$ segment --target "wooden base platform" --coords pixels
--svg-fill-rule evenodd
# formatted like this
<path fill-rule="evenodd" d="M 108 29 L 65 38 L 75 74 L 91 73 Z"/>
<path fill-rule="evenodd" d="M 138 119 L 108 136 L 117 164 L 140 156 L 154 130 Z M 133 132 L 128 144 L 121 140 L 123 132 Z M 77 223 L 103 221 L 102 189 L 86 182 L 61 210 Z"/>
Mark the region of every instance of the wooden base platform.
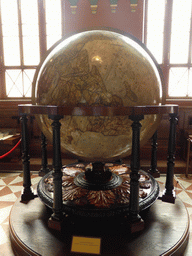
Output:
<path fill-rule="evenodd" d="M 87 253 L 71 252 L 73 238 L 99 238 L 100 242 L 100 256 L 113 255 L 117 256 L 130 255 L 138 256 L 176 255 L 183 255 L 188 240 L 189 232 L 189 219 L 187 211 L 181 200 L 177 198 L 175 204 L 170 204 L 157 200 L 151 208 L 142 216 L 145 222 L 145 227 L 143 231 L 137 234 L 130 235 L 124 221 L 117 224 L 115 219 L 111 219 L 106 221 L 79 219 L 81 220 L 67 218 L 64 220 L 62 233 L 49 229 L 47 223 L 51 213 L 37 197 L 25 204 L 17 200 L 12 209 L 9 223 L 12 246 L 16 256 L 42 255 L 43 256 L 61 256 L 76 255 L 80 256 L 87 255 L 98 255 L 98 253 L 92 252 Z M 97 245 L 92 244 L 92 248 Z"/>

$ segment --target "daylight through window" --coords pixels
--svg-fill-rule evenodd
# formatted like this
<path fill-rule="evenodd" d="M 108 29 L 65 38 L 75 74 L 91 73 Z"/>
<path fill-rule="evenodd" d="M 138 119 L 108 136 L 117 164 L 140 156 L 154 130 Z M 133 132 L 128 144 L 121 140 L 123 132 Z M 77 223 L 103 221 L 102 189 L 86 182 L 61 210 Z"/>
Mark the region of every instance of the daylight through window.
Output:
<path fill-rule="evenodd" d="M 62 25 L 61 18 L 61 0 L 43 0 L 45 1 L 37 0 L 30 1 L 22 0 L 0 0 L 1 24 L 0 34 L 1 40 L 1 52 L 3 52 L 1 60 L 1 66 L 4 71 L 1 77 L 1 83 L 5 83 L 4 97 L 12 97 L 16 98 L 31 97 L 31 88 L 35 70 L 44 54 L 46 50 L 52 46 L 57 41 L 61 38 Z"/>
<path fill-rule="evenodd" d="M 165 83 L 167 86 L 166 94 L 167 98 L 181 98 L 192 97 L 192 71 L 191 48 L 192 24 L 191 14 L 192 12 L 192 0 L 146 0 L 146 24 L 145 43 L 163 69 L 165 78 Z"/>

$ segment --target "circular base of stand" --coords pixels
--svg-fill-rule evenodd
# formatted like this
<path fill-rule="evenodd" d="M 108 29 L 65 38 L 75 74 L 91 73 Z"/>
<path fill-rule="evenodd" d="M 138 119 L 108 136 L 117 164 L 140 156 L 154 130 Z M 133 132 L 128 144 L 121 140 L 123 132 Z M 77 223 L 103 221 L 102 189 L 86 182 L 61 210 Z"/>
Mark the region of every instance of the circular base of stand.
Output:
<path fill-rule="evenodd" d="M 130 168 L 126 165 L 107 163 L 111 165 L 112 178 L 109 182 L 98 184 L 87 181 L 85 177 L 85 169 L 86 164 L 82 163 L 80 164 L 74 164 L 64 167 L 62 171 L 63 172 L 62 179 L 62 193 L 63 199 L 62 210 L 65 214 L 88 218 L 103 217 L 117 217 L 128 214 L 129 210 L 130 190 Z M 140 211 L 146 210 L 148 208 L 155 202 L 159 195 L 159 186 L 157 181 L 148 173 L 140 169 L 139 174 L 140 177 L 139 182 L 139 207 Z M 42 202 L 51 209 L 53 208 L 53 203 L 54 199 L 53 193 L 54 189 L 53 180 L 53 171 L 45 175 L 40 181 L 37 186 L 37 193 Z"/>
<path fill-rule="evenodd" d="M 48 228 L 48 220 L 50 216 L 50 210 L 37 198 L 26 203 L 21 203 L 18 199 L 15 203 L 10 214 L 10 220 L 9 224 L 10 230 L 10 235 L 13 249 L 16 256 L 43 255 L 49 256 L 88 255 L 93 255 L 93 253 L 87 253 L 71 252 L 72 242 L 74 236 L 80 237 L 99 238 L 101 242 L 100 251 L 100 256 L 111 255 L 135 255 L 140 256 L 147 255 L 182 255 L 188 242 L 189 232 L 189 217 L 186 208 L 180 199 L 176 199 L 175 204 L 170 204 L 157 200 L 142 216 L 145 223 L 144 230 L 136 234 L 131 234 L 127 231 L 125 223 L 116 225 L 116 219 L 110 220 L 104 223 L 97 218 L 93 219 L 73 222 L 72 219 L 64 220 L 62 233 Z"/>

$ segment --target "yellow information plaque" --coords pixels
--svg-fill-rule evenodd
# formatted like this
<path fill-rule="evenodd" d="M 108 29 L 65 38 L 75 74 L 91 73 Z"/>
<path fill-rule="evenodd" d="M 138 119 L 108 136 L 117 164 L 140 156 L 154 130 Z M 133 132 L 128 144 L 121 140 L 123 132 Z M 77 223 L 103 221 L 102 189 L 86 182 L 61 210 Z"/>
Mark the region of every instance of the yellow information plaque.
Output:
<path fill-rule="evenodd" d="M 96 254 L 100 254 L 101 239 L 99 238 L 83 237 L 73 236 L 72 243 L 71 252 L 87 253 Z"/>

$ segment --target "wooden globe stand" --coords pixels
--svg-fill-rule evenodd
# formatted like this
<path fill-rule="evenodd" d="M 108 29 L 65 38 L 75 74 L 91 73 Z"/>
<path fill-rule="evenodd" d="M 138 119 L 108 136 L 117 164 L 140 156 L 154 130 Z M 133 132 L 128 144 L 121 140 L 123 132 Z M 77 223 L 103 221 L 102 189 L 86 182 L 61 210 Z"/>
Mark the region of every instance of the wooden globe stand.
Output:
<path fill-rule="evenodd" d="M 144 115 L 161 114 L 169 114 L 170 118 L 169 143 L 168 148 L 168 153 L 167 172 L 165 190 L 161 199 L 164 202 L 175 203 L 175 197 L 173 181 L 174 177 L 175 144 L 178 109 L 177 105 L 142 106 L 128 107 L 107 107 L 97 106 L 93 107 L 83 106 L 54 106 L 32 105 L 19 105 L 19 114 L 21 115 L 22 129 L 22 146 L 23 152 L 22 156 L 23 162 L 23 192 L 21 198 L 21 202 L 27 202 L 36 197 L 31 188 L 30 171 L 29 145 L 28 140 L 27 117 L 28 115 L 41 114 L 46 114 L 52 120 L 53 138 L 53 168 L 54 186 L 53 213 L 48 221 L 48 227 L 57 230 L 62 231 L 63 224 L 62 223 L 64 219 L 62 209 L 62 171 L 61 173 L 62 165 L 61 157 L 60 134 L 60 128 L 61 124 L 60 121 L 65 115 L 86 116 L 128 116 L 132 121 L 132 147 L 130 183 L 129 223 L 130 233 L 135 233 L 144 229 L 144 222 L 140 215 L 139 208 L 139 175 L 138 173 L 140 169 L 140 131 L 141 125 L 140 121 L 144 118 Z M 188 228 L 185 228 L 183 232 L 185 235 L 182 244 L 188 239 Z M 14 241 L 15 234 L 12 220 L 12 224 L 11 229 L 12 241 Z M 130 254 L 122 254 L 125 255 L 132 255 Z M 185 218 L 188 223 L 187 217 Z M 152 172 L 156 174 L 154 170 Z"/>

